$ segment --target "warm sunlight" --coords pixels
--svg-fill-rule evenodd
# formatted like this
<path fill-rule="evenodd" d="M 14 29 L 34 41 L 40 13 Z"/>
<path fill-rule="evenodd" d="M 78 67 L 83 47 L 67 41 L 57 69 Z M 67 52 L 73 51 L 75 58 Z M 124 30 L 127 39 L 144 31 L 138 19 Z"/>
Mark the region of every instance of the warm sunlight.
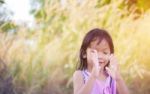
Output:
<path fill-rule="evenodd" d="M 6 5 L 8 8 L 9 9 L 13 12 L 13 16 L 12 19 L 19 23 L 22 22 L 32 22 L 34 19 L 32 15 L 31 16 L 30 11 L 31 7 L 30 0 L 5 0 L 6 4 Z"/>

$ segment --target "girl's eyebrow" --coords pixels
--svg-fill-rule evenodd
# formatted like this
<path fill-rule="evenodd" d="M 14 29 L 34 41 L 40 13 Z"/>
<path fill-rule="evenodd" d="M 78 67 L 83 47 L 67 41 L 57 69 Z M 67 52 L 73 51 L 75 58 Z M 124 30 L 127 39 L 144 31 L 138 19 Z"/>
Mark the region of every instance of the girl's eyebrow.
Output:
<path fill-rule="evenodd" d="M 109 51 L 109 48 L 103 48 L 102 51 Z"/>
<path fill-rule="evenodd" d="M 103 48 L 103 50 L 108 50 L 110 48 Z"/>
<path fill-rule="evenodd" d="M 101 49 L 95 49 L 98 51 L 105 51 L 109 52 L 109 48 L 105 48 Z"/>

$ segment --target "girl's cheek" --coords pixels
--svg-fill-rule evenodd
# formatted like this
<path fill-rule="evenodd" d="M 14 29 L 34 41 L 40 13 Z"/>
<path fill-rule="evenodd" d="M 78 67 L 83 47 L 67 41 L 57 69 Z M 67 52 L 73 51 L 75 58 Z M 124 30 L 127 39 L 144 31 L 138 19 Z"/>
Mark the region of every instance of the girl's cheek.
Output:
<path fill-rule="evenodd" d="M 87 61 L 90 62 L 92 61 L 90 53 L 87 52 Z"/>
<path fill-rule="evenodd" d="M 105 55 L 105 61 L 108 63 L 110 61 L 109 57 L 111 56 L 109 55 Z"/>
<path fill-rule="evenodd" d="M 105 55 L 105 60 L 108 61 L 109 61 L 109 55 Z"/>

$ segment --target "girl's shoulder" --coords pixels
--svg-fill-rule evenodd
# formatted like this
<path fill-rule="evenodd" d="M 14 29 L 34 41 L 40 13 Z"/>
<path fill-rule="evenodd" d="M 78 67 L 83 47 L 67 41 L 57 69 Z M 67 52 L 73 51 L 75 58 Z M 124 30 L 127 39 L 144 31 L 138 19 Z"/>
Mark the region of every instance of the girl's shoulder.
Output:
<path fill-rule="evenodd" d="M 73 78 L 80 77 L 82 77 L 82 71 L 80 70 L 76 70 L 73 75 Z"/>
<path fill-rule="evenodd" d="M 82 75 L 82 71 L 80 70 L 76 70 L 73 75 L 73 81 L 74 87 L 78 86 L 82 86 L 84 84 L 84 80 Z"/>

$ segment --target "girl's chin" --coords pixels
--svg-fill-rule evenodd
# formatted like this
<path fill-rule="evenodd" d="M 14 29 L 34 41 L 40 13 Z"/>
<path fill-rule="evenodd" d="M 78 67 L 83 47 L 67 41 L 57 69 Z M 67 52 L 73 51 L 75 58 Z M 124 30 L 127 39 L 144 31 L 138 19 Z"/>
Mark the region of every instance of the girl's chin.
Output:
<path fill-rule="evenodd" d="M 108 64 L 104 63 L 100 63 L 101 68 L 102 67 L 104 67 Z"/>

